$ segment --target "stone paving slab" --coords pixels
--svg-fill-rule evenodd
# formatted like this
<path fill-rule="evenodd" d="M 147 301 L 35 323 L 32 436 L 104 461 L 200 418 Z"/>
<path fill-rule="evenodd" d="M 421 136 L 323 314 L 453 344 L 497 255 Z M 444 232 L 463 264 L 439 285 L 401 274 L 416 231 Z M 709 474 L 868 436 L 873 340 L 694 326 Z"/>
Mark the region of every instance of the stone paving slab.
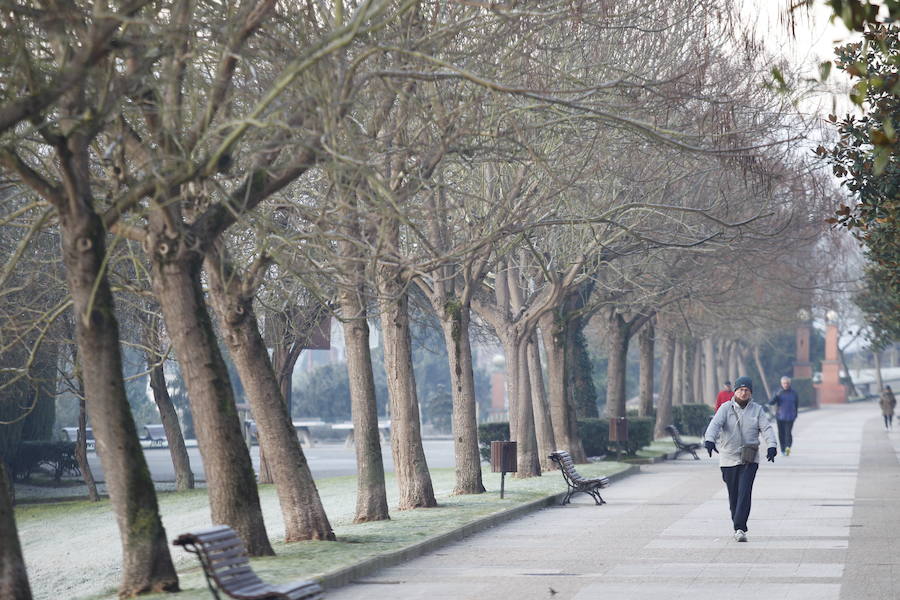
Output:
<path fill-rule="evenodd" d="M 642 466 L 640 474 L 620 481 L 603 492 L 608 504 L 600 507 L 577 497 L 569 506 L 548 508 L 473 535 L 398 566 L 382 569 L 351 584 L 328 591 L 330 600 L 368 599 L 512 599 L 595 600 L 599 598 L 670 600 L 708 598 L 786 600 L 892 600 L 900 597 L 900 549 L 896 541 L 900 535 L 900 432 L 885 432 L 875 403 L 858 403 L 803 413 L 796 423 L 794 453 L 762 465 L 757 477 L 748 543 L 736 543 L 731 536 L 726 495 L 716 460 L 672 461 Z"/>

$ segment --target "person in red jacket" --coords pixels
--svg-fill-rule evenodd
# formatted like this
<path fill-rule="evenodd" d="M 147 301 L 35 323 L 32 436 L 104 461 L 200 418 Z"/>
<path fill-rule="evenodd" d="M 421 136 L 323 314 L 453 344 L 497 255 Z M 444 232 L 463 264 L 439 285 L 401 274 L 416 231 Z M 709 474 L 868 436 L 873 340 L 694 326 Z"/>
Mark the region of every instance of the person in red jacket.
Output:
<path fill-rule="evenodd" d="M 718 392 L 716 401 L 715 410 L 717 412 L 720 406 L 726 402 L 732 399 L 733 395 L 732 386 L 730 381 L 724 381 L 724 389 Z"/>

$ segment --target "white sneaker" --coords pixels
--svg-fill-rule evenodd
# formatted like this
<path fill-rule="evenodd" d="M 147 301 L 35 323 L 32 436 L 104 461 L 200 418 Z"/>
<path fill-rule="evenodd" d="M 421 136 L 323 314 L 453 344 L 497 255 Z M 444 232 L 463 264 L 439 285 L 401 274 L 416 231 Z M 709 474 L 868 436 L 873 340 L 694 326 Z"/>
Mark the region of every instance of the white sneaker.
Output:
<path fill-rule="evenodd" d="M 735 530 L 734 535 L 734 537 L 735 541 L 740 542 L 747 542 L 747 536 L 745 531 L 741 530 Z"/>

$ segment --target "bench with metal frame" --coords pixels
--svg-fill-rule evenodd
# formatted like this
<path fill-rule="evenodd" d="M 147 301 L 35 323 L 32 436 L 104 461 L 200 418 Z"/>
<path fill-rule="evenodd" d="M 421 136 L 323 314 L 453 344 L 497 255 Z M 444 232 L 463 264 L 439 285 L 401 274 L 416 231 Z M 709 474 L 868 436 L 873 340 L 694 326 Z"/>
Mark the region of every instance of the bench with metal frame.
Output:
<path fill-rule="evenodd" d="M 676 452 L 673 459 L 677 459 L 680 454 L 691 454 L 695 460 L 699 460 L 699 456 L 697 454 L 697 450 L 701 448 L 701 443 L 688 443 L 683 441 L 679 432 L 676 426 L 673 424 L 665 427 L 665 429 L 671 436 L 676 448 Z"/>
<path fill-rule="evenodd" d="M 278 585 L 265 583 L 252 571 L 244 545 L 231 527 L 223 525 L 181 534 L 172 544 L 182 546 L 186 551 L 196 554 L 201 563 L 208 586 L 215 599 L 220 600 L 220 591 L 237 600 L 317 600 L 323 597 L 322 587 L 316 582 L 307 580 Z"/>
<path fill-rule="evenodd" d="M 568 487 L 566 494 L 561 504 L 568 504 L 574 494 L 581 492 L 585 493 L 591 496 L 597 505 L 601 505 L 606 503 L 600 495 L 599 490 L 608 486 L 610 482 L 609 477 L 589 478 L 584 478 L 577 471 L 573 460 L 567 451 L 558 450 L 549 455 L 550 459 L 557 463 Z"/>
<path fill-rule="evenodd" d="M 168 443 L 163 424 L 151 424 L 143 426 L 146 434 L 146 435 L 143 439 L 150 442 L 151 447 L 162 447 Z"/>

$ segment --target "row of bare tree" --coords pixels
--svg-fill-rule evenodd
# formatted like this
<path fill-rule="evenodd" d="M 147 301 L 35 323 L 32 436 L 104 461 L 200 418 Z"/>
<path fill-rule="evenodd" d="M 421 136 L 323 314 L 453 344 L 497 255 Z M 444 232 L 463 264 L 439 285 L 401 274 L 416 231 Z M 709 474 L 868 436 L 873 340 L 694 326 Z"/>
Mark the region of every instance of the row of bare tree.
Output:
<path fill-rule="evenodd" d="M 786 98 L 759 85 L 768 60 L 726 5 L 702 0 L 480 4 L 369 0 L 354 2 L 133 0 L 74 2 L 3 2 L 1 47 L 0 161 L 8 199 L 0 226 L 16 233 L 5 250 L 4 275 L 42 263 L 64 266 L 66 296 L 4 341 L 1 351 L 42 345 L 41 328 L 70 314 L 83 394 L 122 538 L 122 596 L 179 587 L 122 378 L 122 343 L 142 344 L 182 487 L 193 480 L 161 369 L 171 348 L 185 382 L 207 478 L 211 520 L 234 527 L 252 555 L 272 554 L 220 340 L 233 361 L 258 426 L 265 471 L 276 485 L 288 540 L 335 539 L 287 411 L 291 371 L 316 310 L 331 309 L 344 325 L 358 468 L 357 522 L 389 518 L 369 346 L 369 319 L 377 316 L 383 336 L 392 425 L 392 449 L 402 510 L 436 504 L 422 445 L 410 339 L 410 297 L 425 299 L 440 323 L 450 358 L 457 494 L 483 492 L 477 440 L 470 329 L 475 322 L 491 329 L 505 349 L 512 438 L 518 441 L 519 477 L 539 475 L 549 450 L 563 446 L 583 460 L 574 400 L 579 335 L 594 315 L 604 315 L 609 342 L 608 413 L 624 416 L 624 363 L 630 339 L 643 330 L 642 345 L 663 334 L 663 392 L 700 380 L 696 347 L 702 338 L 734 339 L 772 318 L 771 304 L 784 310 L 802 303 L 819 232 L 818 216 L 830 200 L 794 144 L 805 126 Z M 14 598 L 29 598 L 16 537 L 2 535 L 3 582 Z M 23 323 L 4 285 L 4 322 Z M 5 497 L 0 503 L 0 531 L 16 531 Z M 59 251 L 34 243 L 45 230 L 59 236 Z M 24 378 L 37 352 L 3 373 Z M 791 287 L 766 295 L 789 272 Z"/>

